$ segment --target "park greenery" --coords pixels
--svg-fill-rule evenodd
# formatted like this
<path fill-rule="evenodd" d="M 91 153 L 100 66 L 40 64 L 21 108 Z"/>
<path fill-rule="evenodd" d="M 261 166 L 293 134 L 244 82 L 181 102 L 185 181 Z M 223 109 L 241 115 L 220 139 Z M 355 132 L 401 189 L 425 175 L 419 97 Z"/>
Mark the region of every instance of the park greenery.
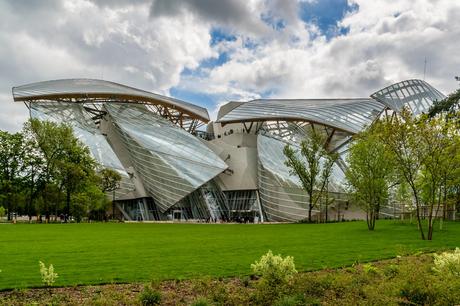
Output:
<path fill-rule="evenodd" d="M 302 187 L 306 192 L 308 196 L 308 222 L 312 222 L 312 212 L 322 201 L 329 202 L 329 198 L 327 197 L 328 183 L 332 172 L 333 166 L 338 157 L 338 154 L 327 151 L 323 144 L 326 142 L 326 136 L 316 130 L 312 129 L 309 134 L 300 144 L 300 157 L 295 149 L 288 145 L 285 146 L 284 151 L 286 158 L 285 165 L 290 168 L 290 174 L 298 177 L 301 183 Z"/>
<path fill-rule="evenodd" d="M 105 219 L 110 203 L 105 193 L 114 190 L 121 178 L 116 171 L 104 168 L 97 163 L 90 154 L 89 150 L 75 137 L 71 126 L 65 123 L 57 123 L 32 119 L 25 123 L 22 132 L 10 133 L 0 130 L 0 206 L 5 209 L 8 220 L 13 219 L 13 213 L 29 216 L 29 220 L 36 214 L 40 220 L 48 222 L 53 215 L 55 220 L 60 216 L 67 222 L 68 216 L 73 216 L 76 221 L 90 217 L 101 220 Z"/>
<path fill-rule="evenodd" d="M 382 207 L 393 201 L 416 218 L 422 240 L 432 240 L 435 220 L 439 218 L 441 228 L 449 213 L 455 215 L 460 203 L 460 144 L 458 103 L 460 96 L 460 89 L 443 100 L 435 103 L 427 114 L 414 115 L 405 107 L 401 112 L 387 111 L 370 126 L 353 137 L 348 149 L 346 176 L 349 201 L 361 207 L 366 213 L 368 230 L 374 230 Z M 291 174 L 298 177 L 308 197 L 308 222 L 312 222 L 311 211 L 321 202 L 331 202 L 326 191 L 333 164 L 338 158 L 337 154 L 327 150 L 327 142 L 325 134 L 312 129 L 301 143 L 297 151 L 287 144 L 284 149 L 286 164 L 290 169 Z"/>
<path fill-rule="evenodd" d="M 98 286 L 76 286 L 64 288 L 49 288 L 0 292 L 0 301 L 7 305 L 76 305 L 226 305 L 342 305 L 458 305 L 460 301 L 460 277 L 450 273 L 438 272 L 439 258 L 456 255 L 450 251 L 439 254 L 419 254 L 408 256 L 400 256 L 393 259 L 369 263 L 358 263 L 337 269 L 325 269 L 318 271 L 292 274 L 283 286 L 268 287 L 263 276 L 253 275 L 228 278 L 211 278 L 206 276 L 189 280 L 169 280 L 161 281 L 153 280 L 145 283 L 109 284 Z"/>
<path fill-rule="evenodd" d="M 419 240 L 417 225 L 408 221 L 380 220 L 376 231 L 369 232 L 362 221 L 318 224 L 264 224 L 251 226 L 242 224 L 168 224 L 130 223 L 30 224 L 0 225 L 0 290 L 17 288 L 42 286 L 37 263 L 39 259 L 48 265 L 53 264 L 54 269 L 59 275 L 54 285 L 60 287 L 82 284 L 123 283 L 170 279 L 187 279 L 206 276 L 214 278 L 248 275 L 250 265 L 268 251 L 285 256 L 292 256 L 295 260 L 295 267 L 299 272 L 348 266 L 356 262 L 366 262 L 417 253 L 451 249 L 459 246 L 460 227 L 458 222 L 445 222 L 443 229 L 433 241 Z"/>

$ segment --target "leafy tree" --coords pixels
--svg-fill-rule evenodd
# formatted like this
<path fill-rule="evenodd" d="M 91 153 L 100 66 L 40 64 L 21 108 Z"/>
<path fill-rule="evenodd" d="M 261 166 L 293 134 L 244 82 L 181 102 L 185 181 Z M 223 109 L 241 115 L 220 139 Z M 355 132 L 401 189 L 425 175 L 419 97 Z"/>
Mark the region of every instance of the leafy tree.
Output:
<path fill-rule="evenodd" d="M 391 120 L 384 120 L 381 125 L 381 139 L 385 144 L 388 151 L 392 153 L 396 168 L 399 175 L 410 187 L 415 204 L 418 225 L 422 239 L 432 239 L 434 219 L 439 215 L 440 207 L 446 207 L 447 193 L 458 183 L 460 144 L 459 135 L 454 123 L 441 116 L 430 118 L 424 115 L 416 118 L 410 114 L 408 110 L 403 110 L 400 117 L 395 117 Z M 421 222 L 422 211 L 428 222 L 427 237 Z"/>
<path fill-rule="evenodd" d="M 4 131 L 0 131 L 0 193 L 5 204 L 6 201 L 7 215 L 8 220 L 11 220 L 11 215 L 13 208 L 14 202 L 12 201 L 19 192 L 19 188 L 21 179 L 21 173 L 23 169 L 23 160 L 25 151 L 23 145 L 23 135 L 20 133 L 11 134 Z"/>
<path fill-rule="evenodd" d="M 381 141 L 385 144 L 386 148 L 392 155 L 397 173 L 409 186 L 415 203 L 416 215 L 418 225 L 422 239 L 425 240 L 425 234 L 422 226 L 421 217 L 422 202 L 421 193 L 422 188 L 420 180 L 418 178 L 424 162 L 427 157 L 427 152 L 426 147 L 421 145 L 422 141 L 418 128 L 416 120 L 408 110 L 404 109 L 399 117 L 386 118 L 382 120 L 380 125 L 381 129 L 380 137 Z"/>
<path fill-rule="evenodd" d="M 114 217 L 115 213 L 115 190 L 119 189 L 121 179 L 122 179 L 121 175 L 116 171 L 112 169 L 108 168 L 104 168 L 99 172 L 100 180 L 100 187 L 103 192 L 112 192 L 112 217 Z"/>
<path fill-rule="evenodd" d="M 421 143 L 418 145 L 425 148 L 426 157 L 423 161 L 423 169 L 420 174 L 420 180 L 425 191 L 424 198 L 428 211 L 428 232 L 427 236 L 428 240 L 432 240 L 434 219 L 439 215 L 440 207 L 446 207 L 447 194 L 458 173 L 460 158 L 460 139 L 456 128 L 452 122 L 440 117 L 430 118 L 422 117 L 417 125 Z"/>
<path fill-rule="evenodd" d="M 291 175 L 296 175 L 299 179 L 308 196 L 308 221 L 311 222 L 312 220 L 311 216 L 313 208 L 317 206 L 319 201 L 322 197 L 327 187 L 327 184 L 332 173 L 333 166 L 338 157 L 337 154 L 328 152 L 325 147 L 326 137 L 316 130 L 312 129 L 310 134 L 300 143 L 300 152 L 301 156 L 299 156 L 297 151 L 287 144 L 284 149 L 284 153 L 287 159 L 285 162 L 286 166 L 290 168 Z"/>
<path fill-rule="evenodd" d="M 5 215 L 5 208 L 2 206 L 0 206 L 0 218 L 3 218 Z"/>
<path fill-rule="evenodd" d="M 350 147 L 348 157 L 348 167 L 346 174 L 350 192 L 356 203 L 360 205 L 366 213 L 367 226 L 369 230 L 374 230 L 376 221 L 381 207 L 388 200 L 390 187 L 394 178 L 393 171 L 394 167 L 392 161 L 391 156 L 378 136 L 379 125 L 377 124 L 361 133 L 356 136 L 354 141 Z"/>
<path fill-rule="evenodd" d="M 30 124 L 28 128 L 30 135 L 30 139 L 33 139 L 41 153 L 44 161 L 42 165 L 39 189 L 43 196 L 44 212 L 48 221 L 50 216 L 51 211 L 46 194 L 48 189 L 51 188 L 55 184 L 59 185 L 56 179 L 58 175 L 57 170 L 58 164 L 62 165 L 62 161 L 65 159 L 70 147 L 72 147 L 68 144 L 75 140 L 72 129 L 70 126 L 64 123 L 60 124 L 48 121 L 41 121 L 37 119 L 30 119 Z M 58 201 L 55 204 L 55 212 L 57 209 Z"/>
<path fill-rule="evenodd" d="M 29 195 L 25 209 L 30 221 L 32 217 L 32 213 L 34 205 L 34 201 L 37 197 L 43 184 L 42 180 L 43 178 L 45 160 L 43 154 L 40 149 L 32 129 L 32 121 L 28 120 L 24 125 L 23 131 L 24 139 L 23 145 L 25 148 L 25 153 L 23 162 L 24 166 L 23 181 L 25 192 Z"/>
<path fill-rule="evenodd" d="M 429 118 L 430 117 L 434 117 L 439 114 L 456 115 L 459 109 L 460 94 L 460 90 L 459 88 L 456 92 L 452 93 L 447 97 L 443 100 L 434 102 L 428 113 Z"/>
<path fill-rule="evenodd" d="M 59 183 L 60 188 L 65 191 L 66 199 L 66 217 L 65 221 L 67 222 L 67 218 L 70 213 L 71 196 L 75 192 L 95 182 L 95 178 L 96 174 L 95 170 L 97 165 L 95 161 L 91 156 L 87 147 L 85 147 L 72 135 L 66 142 L 64 148 L 65 155 L 56 163 L 56 170 L 57 174 L 56 178 Z"/>

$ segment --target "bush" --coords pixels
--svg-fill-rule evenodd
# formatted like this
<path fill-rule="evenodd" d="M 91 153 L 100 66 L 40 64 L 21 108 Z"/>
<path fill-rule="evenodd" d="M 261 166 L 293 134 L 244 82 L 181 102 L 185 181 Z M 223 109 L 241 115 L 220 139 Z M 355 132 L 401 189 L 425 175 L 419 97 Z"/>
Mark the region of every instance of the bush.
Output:
<path fill-rule="evenodd" d="M 297 271 L 295 268 L 293 257 L 289 256 L 284 258 L 280 255 L 274 255 L 270 249 L 267 254 L 262 256 L 260 260 L 251 265 L 252 272 L 256 274 L 261 276 L 262 280 L 272 285 L 284 284 L 288 282 Z"/>
<path fill-rule="evenodd" d="M 279 297 L 293 276 L 297 273 L 294 262 L 293 257 L 289 256 L 284 258 L 280 255 L 274 255 L 270 249 L 267 254 L 263 255 L 260 260 L 251 265 L 252 272 L 261 277 L 257 285 L 259 290 L 257 298 L 257 304 L 270 304 Z"/>
<path fill-rule="evenodd" d="M 439 255 L 435 254 L 434 257 L 434 266 L 433 270 L 437 273 L 441 275 L 455 276 L 458 277 L 460 276 L 460 248 L 456 248 L 454 252 L 450 253 L 449 252 L 445 252 Z"/>
<path fill-rule="evenodd" d="M 368 264 L 364 264 L 363 267 L 363 271 L 366 273 L 364 274 L 375 275 L 379 273 L 379 272 L 378 268 L 377 268 L 371 264 L 370 263 Z"/>
<path fill-rule="evenodd" d="M 312 305 L 320 305 L 319 299 L 311 298 L 307 300 L 303 295 L 299 294 L 298 295 L 290 296 L 285 296 L 279 299 L 274 305 L 277 306 L 293 306 Z"/>
<path fill-rule="evenodd" d="M 211 305 L 207 299 L 202 297 L 201 297 L 197 299 L 190 305 L 195 306 L 206 306 Z"/>
<path fill-rule="evenodd" d="M 46 266 L 42 261 L 39 261 L 40 272 L 42 280 L 43 283 L 47 286 L 52 286 L 58 277 L 58 274 L 54 272 L 54 268 L 52 264 L 51 263 L 47 269 Z"/>
<path fill-rule="evenodd" d="M 142 305 L 148 306 L 155 305 L 159 305 L 161 301 L 161 293 L 158 291 L 154 290 L 149 286 L 145 286 L 143 290 L 139 295 L 139 299 Z"/>

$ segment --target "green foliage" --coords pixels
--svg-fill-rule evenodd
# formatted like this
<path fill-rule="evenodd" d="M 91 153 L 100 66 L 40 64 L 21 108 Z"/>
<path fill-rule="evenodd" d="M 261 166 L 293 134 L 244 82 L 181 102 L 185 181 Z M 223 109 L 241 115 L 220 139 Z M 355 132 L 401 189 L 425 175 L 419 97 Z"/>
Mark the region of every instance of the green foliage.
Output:
<path fill-rule="evenodd" d="M 292 256 L 287 256 L 284 258 L 280 255 L 274 255 L 270 249 L 266 254 L 262 256 L 260 260 L 251 265 L 251 269 L 253 273 L 261 276 L 262 281 L 266 282 L 270 285 L 275 285 L 287 283 L 297 271 L 295 268 L 294 260 Z"/>
<path fill-rule="evenodd" d="M 5 215 L 5 208 L 2 206 L 0 206 L 0 218 L 3 218 Z"/>
<path fill-rule="evenodd" d="M 458 90 L 452 93 L 447 97 L 443 100 L 439 101 L 435 101 L 428 113 L 429 117 L 434 117 L 437 115 L 442 114 L 446 114 L 449 116 L 456 116 L 459 109 L 460 93 L 460 89 L 458 89 Z"/>
<path fill-rule="evenodd" d="M 208 299 L 207 299 L 204 297 L 200 297 L 194 301 L 191 305 L 194 306 L 206 306 L 211 305 L 213 304 L 209 303 Z"/>
<path fill-rule="evenodd" d="M 460 248 L 456 248 L 454 252 L 444 252 L 440 255 L 436 254 L 434 256 L 434 266 L 433 270 L 441 275 L 445 276 L 449 276 L 460 277 Z"/>
<path fill-rule="evenodd" d="M 139 295 L 139 300 L 142 305 L 147 306 L 159 305 L 161 302 L 162 297 L 160 292 L 151 288 L 150 286 L 145 286 L 143 290 Z"/>
<path fill-rule="evenodd" d="M 260 299 L 266 302 L 270 302 L 278 297 L 288 283 L 297 272 L 295 266 L 293 257 L 287 255 L 284 259 L 281 255 L 274 255 L 270 249 L 266 254 L 262 256 L 260 260 L 251 265 L 252 272 L 261 276 L 261 278 L 258 283 L 258 287 L 260 291 L 259 299 Z"/>
<path fill-rule="evenodd" d="M 25 124 L 23 129 L 20 133 L 12 134 L 0 130 L 0 204 L 7 208 L 8 218 L 12 217 L 10 213 L 26 214 L 30 217 L 35 214 L 44 215 L 47 222 L 51 221 L 51 215 L 57 216 L 61 214 L 67 215 L 72 214 L 77 221 L 85 217 L 94 218 L 100 220 L 106 219 L 108 204 L 107 197 L 103 192 L 116 190 L 121 177 L 117 172 L 109 169 L 102 169 L 92 157 L 88 148 L 76 138 L 70 125 L 66 123 L 57 123 L 32 119 Z"/>
<path fill-rule="evenodd" d="M 392 160 L 392 156 L 387 150 L 384 144 L 379 138 L 380 124 L 377 123 L 372 127 L 355 136 L 355 140 L 350 147 L 348 157 L 348 166 L 346 174 L 350 193 L 355 203 L 359 205 L 367 213 L 367 224 L 369 230 L 374 230 L 375 226 L 375 222 L 380 210 L 380 207 L 386 203 L 388 199 L 390 186 L 394 178 L 394 166 Z"/>
<path fill-rule="evenodd" d="M 325 147 L 327 146 L 327 135 L 312 129 L 308 136 L 300 143 L 300 153 L 287 144 L 283 150 L 286 157 L 285 165 L 290 168 L 290 174 L 298 177 L 304 189 L 308 195 L 308 221 L 312 222 L 311 215 L 312 211 L 318 204 L 320 200 L 326 196 L 326 201 L 329 202 L 330 200 L 327 195 L 327 191 L 329 179 L 332 173 L 332 168 L 339 155 L 335 153 L 328 152 Z"/>
<path fill-rule="evenodd" d="M 369 263 L 367 264 L 363 264 L 363 270 L 365 274 L 373 274 L 371 275 L 379 274 L 380 270 L 371 264 Z"/>
<path fill-rule="evenodd" d="M 379 124 L 379 131 L 380 139 L 385 145 L 386 150 L 391 154 L 399 181 L 407 184 L 414 200 L 416 217 L 422 239 L 432 240 L 435 216 L 440 212 L 441 207 L 446 208 L 449 197 L 458 197 L 460 184 L 458 177 L 460 173 L 460 136 L 457 128 L 453 122 L 443 117 L 437 117 L 429 118 L 424 115 L 414 117 L 408 110 L 404 109 L 399 117 L 383 119 Z M 426 233 L 422 223 L 422 213 L 428 220 Z M 456 194 L 448 195 L 456 190 Z"/>
<path fill-rule="evenodd" d="M 291 296 L 284 296 L 277 301 L 276 300 L 275 306 L 294 306 L 313 305 L 320 305 L 320 304 L 319 300 L 315 299 L 313 299 L 307 300 L 303 295 L 299 294 Z"/>
<path fill-rule="evenodd" d="M 39 261 L 39 265 L 41 277 L 42 279 L 42 283 L 49 287 L 53 285 L 58 277 L 58 274 L 54 272 L 54 268 L 52 264 L 51 263 L 47 269 L 46 265 L 41 261 Z"/>
<path fill-rule="evenodd" d="M 405 245 L 404 254 L 441 250 L 458 246 L 460 231 L 460 222 L 446 222 L 445 229 L 438 239 L 428 242 L 418 239 L 417 224 L 380 220 L 378 231 L 371 233 L 364 229 L 366 222 L 355 222 L 320 224 L 269 224 L 254 226 L 226 224 L 174 224 L 106 223 L 55 224 L 51 225 L 31 224 L 18 224 L 14 226 L 0 225 L 0 261 L 1 265 L 0 290 L 24 287 L 40 286 L 41 282 L 37 273 L 37 259 L 45 259 L 61 270 L 58 281 L 60 285 L 91 284 L 118 282 L 147 282 L 154 278 L 161 279 L 185 279 L 209 276 L 213 278 L 250 275 L 249 266 L 270 248 L 278 253 L 292 255 L 295 259 L 296 269 L 300 271 L 317 270 L 327 266 L 331 268 L 349 266 L 357 259 L 368 262 L 396 256 L 401 245 Z M 250 280 L 246 288 L 253 291 L 259 281 Z M 221 296 L 221 288 L 211 283 L 208 287 L 215 288 L 215 296 Z M 320 287 L 327 287 L 327 281 Z"/>

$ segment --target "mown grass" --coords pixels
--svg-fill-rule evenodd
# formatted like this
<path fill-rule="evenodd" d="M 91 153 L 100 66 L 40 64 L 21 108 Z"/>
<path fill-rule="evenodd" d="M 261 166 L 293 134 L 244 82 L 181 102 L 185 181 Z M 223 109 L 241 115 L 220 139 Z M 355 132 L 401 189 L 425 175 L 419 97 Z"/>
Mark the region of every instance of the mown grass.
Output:
<path fill-rule="evenodd" d="M 364 222 L 354 222 L 327 224 L 229 225 L 195 224 L 117 224 L 113 223 L 79 224 L 0 224 L 0 289 L 41 286 L 38 264 L 39 260 L 53 264 L 59 277 L 55 285 L 59 286 L 121 282 L 147 281 L 154 279 L 183 279 L 207 275 L 215 277 L 237 276 L 249 274 L 249 265 L 270 249 L 275 253 L 294 256 L 298 270 L 304 271 L 349 265 L 354 263 L 381 259 L 423 251 L 432 251 L 460 246 L 460 223 L 445 223 L 442 231 L 436 230 L 433 241 L 421 241 L 415 225 L 391 221 L 378 221 L 375 232 L 369 232 Z"/>

